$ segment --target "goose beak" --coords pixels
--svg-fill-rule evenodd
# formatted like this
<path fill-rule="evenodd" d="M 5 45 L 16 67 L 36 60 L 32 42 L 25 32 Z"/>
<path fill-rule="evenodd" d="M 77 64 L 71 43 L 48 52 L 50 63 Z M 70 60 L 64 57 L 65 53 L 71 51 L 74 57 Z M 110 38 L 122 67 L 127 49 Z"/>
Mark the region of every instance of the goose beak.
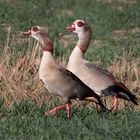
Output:
<path fill-rule="evenodd" d="M 30 36 L 31 34 L 31 30 L 26 31 L 28 32 L 22 32 L 22 35 L 25 36 Z"/>
<path fill-rule="evenodd" d="M 75 24 L 72 24 L 68 26 L 65 30 L 65 32 L 72 32 L 76 30 L 75 28 Z"/>

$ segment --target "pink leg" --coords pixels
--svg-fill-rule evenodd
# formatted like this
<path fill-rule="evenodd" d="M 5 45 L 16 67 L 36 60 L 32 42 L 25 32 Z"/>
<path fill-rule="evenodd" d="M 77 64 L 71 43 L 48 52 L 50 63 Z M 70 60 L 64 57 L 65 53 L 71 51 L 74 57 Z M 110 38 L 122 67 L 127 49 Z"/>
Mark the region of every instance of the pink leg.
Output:
<path fill-rule="evenodd" d="M 71 110 L 72 106 L 71 108 L 71 103 L 67 103 L 69 104 L 66 104 L 67 116 L 69 119 L 70 119 L 72 115 Z"/>
<path fill-rule="evenodd" d="M 114 96 L 114 100 L 113 107 L 113 111 L 116 112 L 117 111 L 118 101 L 118 97 Z"/>
<path fill-rule="evenodd" d="M 58 106 L 46 112 L 45 111 L 45 116 L 51 115 L 55 115 L 59 113 L 60 110 L 65 109 L 66 109 L 67 104 L 59 106 Z"/>

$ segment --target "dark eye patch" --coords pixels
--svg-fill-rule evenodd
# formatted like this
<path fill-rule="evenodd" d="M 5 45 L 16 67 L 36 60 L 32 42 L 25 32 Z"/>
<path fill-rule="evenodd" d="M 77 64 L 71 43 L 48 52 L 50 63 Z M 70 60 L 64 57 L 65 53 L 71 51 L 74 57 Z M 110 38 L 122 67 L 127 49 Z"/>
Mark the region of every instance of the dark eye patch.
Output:
<path fill-rule="evenodd" d="M 36 26 L 31 29 L 35 32 L 39 31 L 38 30 L 38 26 L 37 28 Z"/>
<path fill-rule="evenodd" d="M 84 26 L 84 23 L 80 21 L 77 23 L 78 27 L 80 27 Z"/>

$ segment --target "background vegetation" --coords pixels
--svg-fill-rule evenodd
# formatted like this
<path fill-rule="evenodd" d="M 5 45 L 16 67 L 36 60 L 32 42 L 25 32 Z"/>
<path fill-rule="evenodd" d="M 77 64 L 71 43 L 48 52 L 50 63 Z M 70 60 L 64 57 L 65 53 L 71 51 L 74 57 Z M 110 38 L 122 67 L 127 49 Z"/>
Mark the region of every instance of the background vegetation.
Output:
<path fill-rule="evenodd" d="M 0 3 L 0 81 L 0 95 L 1 99 L 0 106 L 0 138 L 3 139 L 125 139 L 140 139 L 139 124 L 139 106 L 135 107 L 130 103 L 120 101 L 119 107 L 119 111 L 117 114 L 109 113 L 104 113 L 98 114 L 94 108 L 93 110 L 92 105 L 84 107 L 74 102 L 73 118 L 67 121 L 65 111 L 56 117 L 52 116 L 47 118 L 44 117 L 44 112 L 58 104 L 62 103 L 59 98 L 55 98 L 48 94 L 46 90 L 39 81 L 38 74 L 38 69 L 41 58 L 42 51 L 39 46 L 41 45 L 31 38 L 27 39 L 21 37 L 21 32 L 26 30 L 33 25 L 39 25 L 47 28 L 50 36 L 54 42 L 55 48 L 55 52 L 54 56 L 58 62 L 65 65 L 72 50 L 77 40 L 76 36 L 73 33 L 69 34 L 64 33 L 65 27 L 77 19 L 84 19 L 90 24 L 93 30 L 93 37 L 88 51 L 85 57 L 89 60 L 102 65 L 112 72 L 116 76 L 126 84 L 134 94 L 136 94 L 139 99 L 140 93 L 140 22 L 140 0 L 67 0 L 42 0 L 38 1 L 30 0 L 1 0 Z M 111 97 L 107 101 L 112 102 Z"/>

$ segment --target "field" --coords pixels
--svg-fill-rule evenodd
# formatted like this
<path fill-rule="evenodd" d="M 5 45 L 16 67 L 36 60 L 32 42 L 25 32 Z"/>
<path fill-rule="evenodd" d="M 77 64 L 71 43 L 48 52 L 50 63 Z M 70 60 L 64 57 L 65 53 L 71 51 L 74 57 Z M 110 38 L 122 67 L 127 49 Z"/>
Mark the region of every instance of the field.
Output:
<path fill-rule="evenodd" d="M 140 116 L 140 106 L 135 107 L 133 104 L 126 102 L 120 101 L 118 113 L 106 112 L 98 113 L 95 108 L 91 104 L 84 106 L 80 103 L 73 102 L 73 116 L 71 120 L 66 119 L 66 112 L 62 111 L 58 116 L 53 116 L 45 117 L 44 112 L 53 107 L 62 103 L 61 99 L 54 97 L 48 93 L 40 81 L 38 75 L 38 70 L 41 59 L 42 51 L 39 43 L 31 38 L 22 38 L 21 32 L 26 30 L 33 25 L 38 25 L 46 27 L 48 30 L 49 35 L 54 42 L 55 48 L 54 56 L 58 62 L 65 66 L 69 56 L 76 43 L 77 39 L 76 35 L 72 33 L 70 34 L 64 32 L 65 27 L 77 19 L 84 19 L 90 24 L 93 30 L 93 35 L 89 50 L 88 51 L 85 56 L 90 61 L 104 66 L 117 77 L 126 84 L 137 97 L 140 98 L 140 0 L 67 0 L 41 0 L 40 2 L 32 0 L 27 1 L 9 0 L 1 0 L 0 3 L 0 83 L 0 139 L 7 140 L 12 139 L 35 139 L 39 140 L 50 139 L 66 139 L 83 140 L 81 139 L 106 140 L 131 139 L 136 140 L 140 139 Z M 113 100 L 109 98 L 108 101 L 109 107 Z"/>

